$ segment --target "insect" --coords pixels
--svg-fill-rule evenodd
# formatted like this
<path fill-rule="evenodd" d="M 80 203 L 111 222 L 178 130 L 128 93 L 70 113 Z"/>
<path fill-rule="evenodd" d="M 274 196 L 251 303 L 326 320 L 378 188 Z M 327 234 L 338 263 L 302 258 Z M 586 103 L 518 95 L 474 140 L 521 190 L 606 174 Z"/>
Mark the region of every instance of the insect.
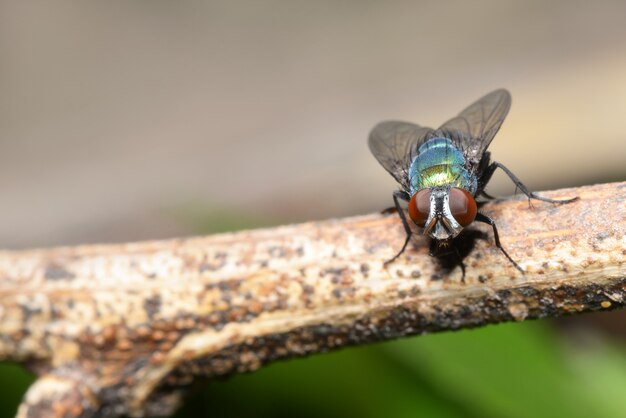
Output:
<path fill-rule="evenodd" d="M 417 226 L 423 228 L 423 233 L 431 237 L 431 255 L 440 255 L 443 249 L 453 249 L 460 259 L 458 252 L 452 244 L 452 240 L 466 227 L 475 221 L 485 223 L 492 227 L 496 245 L 506 257 L 523 274 L 523 269 L 514 261 L 501 244 L 495 221 L 478 210 L 477 197 L 494 198 L 485 192 L 485 188 L 496 169 L 501 168 L 528 198 L 558 204 L 570 203 L 578 198 L 556 200 L 540 196 L 530 191 L 509 169 L 499 162 L 490 162 L 490 153 L 487 148 L 498 131 L 510 108 L 511 96 L 507 90 L 500 89 L 487 94 L 436 129 L 420 126 L 409 122 L 391 121 L 382 122 L 375 126 L 369 137 L 369 147 L 378 161 L 395 179 L 402 187 L 393 193 L 393 200 L 407 235 L 405 242 L 400 250 L 387 264 L 397 259 L 405 250 L 413 233 L 406 216 L 400 204 L 401 200 L 408 202 L 408 215 Z M 461 259 L 461 266 L 464 278 L 465 269 Z"/>

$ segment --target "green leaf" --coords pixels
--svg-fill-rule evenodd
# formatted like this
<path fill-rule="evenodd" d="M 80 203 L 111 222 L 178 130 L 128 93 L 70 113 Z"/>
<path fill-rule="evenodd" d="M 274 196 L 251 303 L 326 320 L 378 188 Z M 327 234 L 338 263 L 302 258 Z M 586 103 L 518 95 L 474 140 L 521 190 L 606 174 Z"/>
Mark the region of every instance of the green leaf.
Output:
<path fill-rule="evenodd" d="M 457 402 L 464 405 L 474 415 L 482 417 L 570 417 L 589 417 L 608 416 L 609 409 L 598 408 L 598 403 L 593 401 L 573 371 L 555 334 L 543 323 L 513 323 L 451 333 L 445 333 L 392 343 L 387 348 L 390 353 L 422 379 L 429 381 L 441 392 L 454 397 Z"/>
<path fill-rule="evenodd" d="M 34 382 L 34 376 L 27 373 L 23 368 L 16 364 L 8 363 L 0 363 L 0 386 L 1 390 L 0 399 L 0 417 L 4 417 L 11 418 L 15 416 L 18 407 L 29 385 Z"/>
<path fill-rule="evenodd" d="M 381 352 L 380 347 L 370 347 L 353 348 L 303 359 L 295 359 L 271 365 L 253 374 L 236 376 L 226 382 L 213 382 L 208 388 L 186 405 L 176 417 L 201 416 L 236 417 L 331 417 L 344 418 L 348 416 L 377 418 L 382 417 L 456 417 L 462 415 L 457 406 L 430 390 Z M 203 409 L 205 414 L 196 415 Z"/>

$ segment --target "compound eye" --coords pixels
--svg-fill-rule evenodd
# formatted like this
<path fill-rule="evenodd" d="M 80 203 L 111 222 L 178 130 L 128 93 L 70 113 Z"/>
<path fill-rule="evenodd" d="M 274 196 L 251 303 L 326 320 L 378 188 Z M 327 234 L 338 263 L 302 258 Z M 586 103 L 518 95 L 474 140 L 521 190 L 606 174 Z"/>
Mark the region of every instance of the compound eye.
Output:
<path fill-rule="evenodd" d="M 408 208 L 410 217 L 415 223 L 417 226 L 424 227 L 429 215 L 430 207 L 430 198 L 431 194 L 429 189 L 422 189 L 413 195 L 410 200 Z"/>
<path fill-rule="evenodd" d="M 457 188 L 451 188 L 449 194 L 449 205 L 451 214 L 460 225 L 464 227 L 473 222 L 477 213 L 477 206 L 473 197 L 465 190 Z"/>

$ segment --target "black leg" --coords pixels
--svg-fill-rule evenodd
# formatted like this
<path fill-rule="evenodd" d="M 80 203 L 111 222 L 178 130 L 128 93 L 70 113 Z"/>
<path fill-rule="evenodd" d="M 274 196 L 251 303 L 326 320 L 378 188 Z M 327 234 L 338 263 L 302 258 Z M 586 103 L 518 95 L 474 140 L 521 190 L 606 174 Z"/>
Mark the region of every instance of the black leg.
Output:
<path fill-rule="evenodd" d="M 381 214 L 387 215 L 393 213 L 397 212 L 397 208 L 395 206 L 393 207 L 389 207 L 381 211 Z"/>
<path fill-rule="evenodd" d="M 524 270 L 513 260 L 500 243 L 498 231 L 494 220 L 487 216 L 481 213 L 477 213 L 475 220 L 481 222 L 491 225 L 493 229 L 495 242 L 496 245 L 514 266 L 524 275 Z"/>
<path fill-rule="evenodd" d="M 480 192 L 480 195 L 490 200 L 494 200 L 497 198 L 489 194 L 485 191 L 484 190 Z"/>
<path fill-rule="evenodd" d="M 439 254 L 439 250 L 438 241 L 434 239 L 430 239 L 429 242 L 429 256 L 434 257 L 438 255 Z"/>
<path fill-rule="evenodd" d="M 385 266 L 394 261 L 404 252 L 410 240 L 412 235 L 412 231 L 408 222 L 405 214 L 403 209 L 400 204 L 400 199 L 407 201 L 411 199 L 406 192 L 402 191 L 395 191 L 393 194 L 393 198 L 396 209 L 401 219 L 407 236 L 405 241 L 402 247 L 398 253 L 392 258 L 388 260 L 384 263 Z"/>
<path fill-rule="evenodd" d="M 540 196 L 530 191 L 508 168 L 502 164 L 498 162 L 494 162 L 488 166 L 483 175 L 481 180 L 482 184 L 486 184 L 492 176 L 494 171 L 498 168 L 502 169 L 510 178 L 519 189 L 530 199 L 534 199 L 551 203 L 560 204 L 564 204 L 572 202 L 579 199 L 577 197 L 566 199 L 552 199 Z"/>

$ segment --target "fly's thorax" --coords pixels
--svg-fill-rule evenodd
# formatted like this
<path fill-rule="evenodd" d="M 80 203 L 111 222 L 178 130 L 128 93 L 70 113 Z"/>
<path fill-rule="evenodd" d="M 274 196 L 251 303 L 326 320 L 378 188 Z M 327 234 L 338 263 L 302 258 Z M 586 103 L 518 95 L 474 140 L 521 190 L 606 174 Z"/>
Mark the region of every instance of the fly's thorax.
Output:
<path fill-rule="evenodd" d="M 435 188 L 444 186 L 461 188 L 468 190 L 473 193 L 476 189 L 477 181 L 476 177 L 471 174 L 466 167 L 466 161 L 463 154 L 450 139 L 442 137 L 436 137 L 428 140 L 421 145 L 418 150 L 417 155 L 412 162 L 409 169 L 409 181 L 412 195 L 419 190 L 427 188 Z"/>
<path fill-rule="evenodd" d="M 477 212 L 477 205 L 472 195 L 466 189 L 446 186 L 423 189 L 413 195 L 409 203 L 409 215 L 416 224 L 424 228 L 424 233 L 437 240 L 448 240 L 455 237 L 468 225 L 474 220 Z"/>

